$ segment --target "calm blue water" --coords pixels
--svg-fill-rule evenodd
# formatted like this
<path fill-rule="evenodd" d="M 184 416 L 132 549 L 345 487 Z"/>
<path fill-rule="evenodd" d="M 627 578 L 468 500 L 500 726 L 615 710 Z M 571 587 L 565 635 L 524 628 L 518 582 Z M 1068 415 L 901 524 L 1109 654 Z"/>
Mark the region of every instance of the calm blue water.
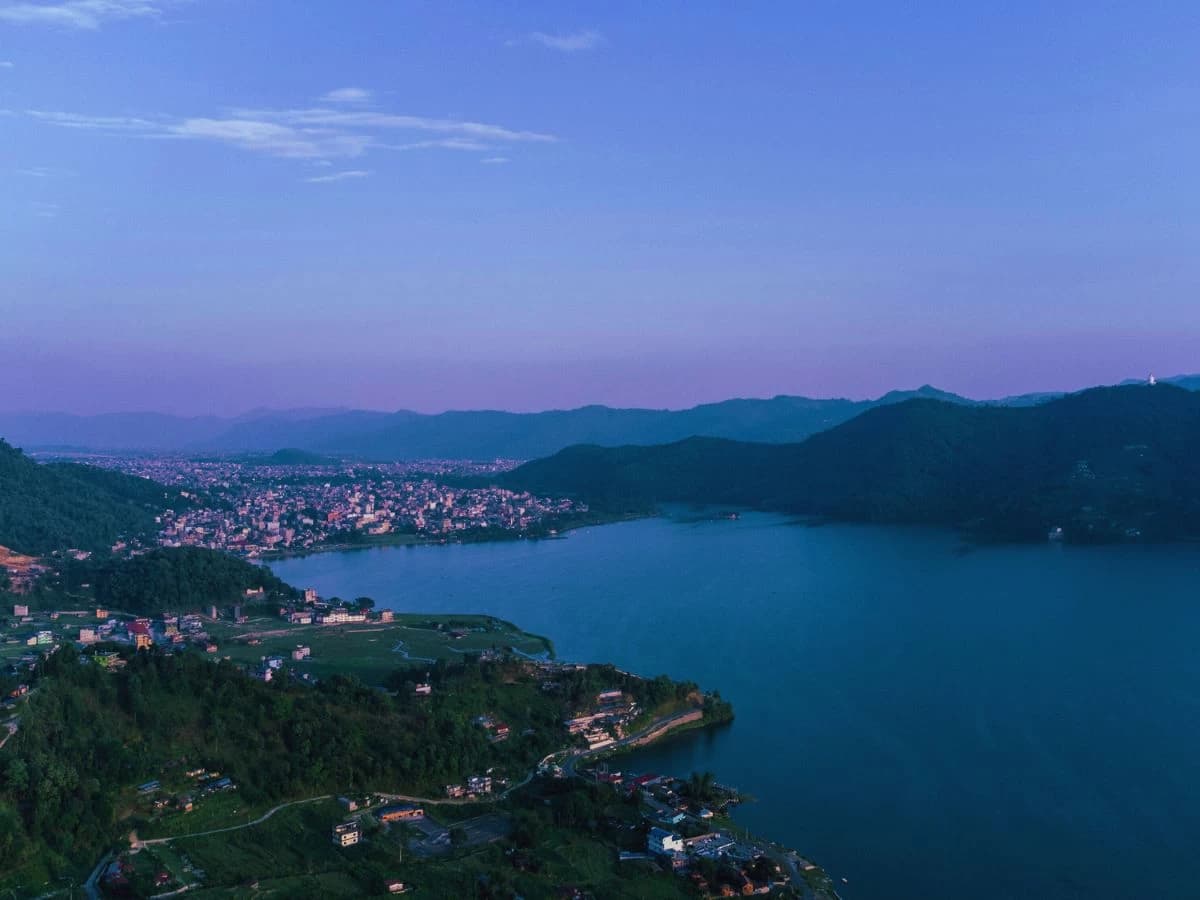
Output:
<path fill-rule="evenodd" d="M 286 581 L 343 596 L 369 595 L 398 610 L 488 612 L 553 638 L 562 658 L 611 661 L 647 675 L 662 672 L 718 689 L 735 703 L 737 722 L 718 733 L 682 736 L 640 755 L 636 768 L 681 773 L 704 768 L 760 798 L 739 812 L 739 821 L 811 856 L 848 883 L 840 891 L 850 898 L 1200 897 L 1200 548 L 1066 548 L 1052 545 L 965 550 L 945 532 L 843 526 L 809 528 L 761 513 L 734 522 L 655 519 L 574 532 L 566 540 L 371 550 L 282 561 L 273 567 Z"/>

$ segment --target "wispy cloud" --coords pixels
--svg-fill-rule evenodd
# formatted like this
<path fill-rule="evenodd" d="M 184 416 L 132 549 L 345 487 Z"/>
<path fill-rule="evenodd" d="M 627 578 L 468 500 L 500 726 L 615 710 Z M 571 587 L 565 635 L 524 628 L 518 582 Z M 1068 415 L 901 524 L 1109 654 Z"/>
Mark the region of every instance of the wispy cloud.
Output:
<path fill-rule="evenodd" d="M 509 157 L 497 156 L 487 157 L 480 160 L 481 163 L 493 165 L 502 164 L 506 164 L 510 162 Z"/>
<path fill-rule="evenodd" d="M 362 104 L 369 103 L 372 98 L 372 92 L 363 88 L 353 87 L 346 87 L 328 91 L 319 98 L 320 103 L 355 104 Z"/>
<path fill-rule="evenodd" d="M 28 115 L 46 123 L 68 128 L 114 132 L 129 132 L 152 131 L 161 127 L 161 123 L 147 119 L 119 116 L 99 116 L 57 111 L 27 110 Z"/>
<path fill-rule="evenodd" d="M 356 157 L 362 154 L 373 141 L 369 135 L 302 130 L 273 122 L 247 118 L 216 119 L 208 118 L 192 118 L 167 126 L 161 136 L 222 142 L 243 149 L 288 158 Z"/>
<path fill-rule="evenodd" d="M 240 118 L 274 122 L 304 130 L 327 129 L 374 131 L 406 130 L 440 133 L 481 140 L 548 143 L 558 141 L 555 136 L 545 133 L 512 129 L 497 125 L 464 120 L 395 114 L 371 110 L 350 110 L 323 108 L 275 110 L 235 110 L 234 114 Z"/>
<path fill-rule="evenodd" d="M 0 69 L 9 69 L 14 68 L 14 63 L 9 60 L 0 60 Z"/>
<path fill-rule="evenodd" d="M 58 204 L 49 202 L 36 201 L 31 204 L 34 215 L 43 218 L 54 218 L 58 215 L 60 208 Z"/>
<path fill-rule="evenodd" d="M 394 114 L 381 111 L 323 107 L 300 109 L 233 109 L 220 117 L 114 116 L 28 109 L 26 114 L 44 123 L 63 128 L 146 138 L 194 140 L 222 143 L 244 150 L 284 158 L 315 160 L 356 158 L 371 150 L 446 149 L 460 151 L 484 152 L 499 144 L 552 143 L 558 140 L 554 135 L 475 121 Z M 435 136 L 396 144 L 395 136 L 406 134 Z"/>
<path fill-rule="evenodd" d="M 159 17 L 166 6 L 170 5 L 171 0 L 58 0 L 54 2 L 30 2 L 23 0 L 16 2 L 0 0 L 0 20 L 19 24 L 56 26 L 83 29 L 98 29 L 105 21 L 116 20 Z"/>
<path fill-rule="evenodd" d="M 71 170 L 42 166 L 33 166 L 16 170 L 18 174 L 30 177 L 43 178 L 69 177 L 77 174 Z"/>
<path fill-rule="evenodd" d="M 320 176 L 315 176 L 304 179 L 307 183 L 326 183 L 337 182 L 345 180 L 365 178 L 370 176 L 372 172 L 365 170 L 347 170 Z"/>
<path fill-rule="evenodd" d="M 472 152 L 479 152 L 491 149 L 490 145 L 474 140 L 459 138 L 448 138 L 444 139 L 425 140 L 395 145 L 382 145 L 387 149 L 404 151 L 426 149 L 445 149 Z"/>
<path fill-rule="evenodd" d="M 593 30 L 584 30 L 577 32 L 554 34 L 538 31 L 533 32 L 528 35 L 529 40 L 548 48 L 563 52 L 571 53 L 595 49 L 605 42 L 602 34 Z"/>

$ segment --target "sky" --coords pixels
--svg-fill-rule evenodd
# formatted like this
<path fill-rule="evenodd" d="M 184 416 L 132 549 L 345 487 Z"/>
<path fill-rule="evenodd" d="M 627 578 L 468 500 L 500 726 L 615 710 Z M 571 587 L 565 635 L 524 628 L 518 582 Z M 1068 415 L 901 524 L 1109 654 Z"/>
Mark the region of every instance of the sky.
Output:
<path fill-rule="evenodd" d="M 925 383 L 981 398 L 1200 370 L 1200 7 L 1193 2 L 1089 3 L 558 2 L 484 3 L 443 0 L 0 0 L 0 410 L 234 412 L 256 407 L 349 406 L 383 409 L 558 408 L 593 403 L 674 408 L 736 396 L 872 396 Z"/>

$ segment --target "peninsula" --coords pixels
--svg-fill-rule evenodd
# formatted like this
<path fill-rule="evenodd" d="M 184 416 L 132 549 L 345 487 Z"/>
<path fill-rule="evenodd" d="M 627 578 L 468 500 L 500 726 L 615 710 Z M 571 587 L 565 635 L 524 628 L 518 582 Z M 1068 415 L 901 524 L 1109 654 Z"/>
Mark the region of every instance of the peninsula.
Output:
<path fill-rule="evenodd" d="M 155 896 L 176 891 L 282 897 L 367 896 L 412 891 L 418 896 L 548 897 L 568 883 L 583 897 L 712 896 L 749 892 L 832 898 L 832 885 L 822 871 L 787 849 L 746 833 L 728 815 L 741 796 L 704 773 L 622 773 L 619 754 L 681 729 L 718 725 L 733 718 L 729 703 L 691 683 L 633 675 L 608 665 L 560 662 L 550 641 L 488 616 L 434 616 L 377 610 L 368 598 L 323 598 L 283 583 L 260 567 L 214 551 L 169 548 L 126 559 L 54 561 L 21 593 L 6 592 L 0 660 L 4 734 L 0 748 L 0 889 L 21 896 Z"/>

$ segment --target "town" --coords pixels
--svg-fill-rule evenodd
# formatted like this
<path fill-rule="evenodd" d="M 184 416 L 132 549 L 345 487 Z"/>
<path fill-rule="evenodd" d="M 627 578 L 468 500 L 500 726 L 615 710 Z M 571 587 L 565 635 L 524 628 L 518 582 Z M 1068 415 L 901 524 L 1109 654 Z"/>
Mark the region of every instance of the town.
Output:
<path fill-rule="evenodd" d="M 153 480 L 178 490 L 178 503 L 157 517 L 156 545 L 167 547 L 205 547 L 253 558 L 371 542 L 470 539 L 556 533 L 559 526 L 590 511 L 587 505 L 563 498 L 556 499 L 495 487 L 460 487 L 446 483 L 444 478 L 495 474 L 513 468 L 519 461 L 499 460 L 488 463 L 440 460 L 372 464 L 329 461 L 283 463 L 229 459 L 201 460 L 169 456 L 87 456 L 87 463 Z"/>

